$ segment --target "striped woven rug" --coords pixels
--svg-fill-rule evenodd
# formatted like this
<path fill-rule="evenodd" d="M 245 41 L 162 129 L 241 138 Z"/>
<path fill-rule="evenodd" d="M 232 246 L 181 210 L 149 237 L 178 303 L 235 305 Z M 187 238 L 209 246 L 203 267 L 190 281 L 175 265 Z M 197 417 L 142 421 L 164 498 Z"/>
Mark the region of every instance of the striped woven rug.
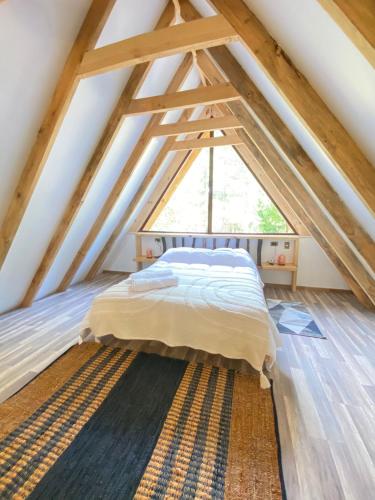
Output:
<path fill-rule="evenodd" d="M 231 370 L 187 362 L 151 354 L 139 353 L 85 343 L 72 349 L 19 393 L 0 406 L 0 498 L 87 499 L 211 498 L 250 499 L 280 499 L 284 496 L 274 412 L 271 392 L 259 389 L 259 377 L 239 374 Z"/>

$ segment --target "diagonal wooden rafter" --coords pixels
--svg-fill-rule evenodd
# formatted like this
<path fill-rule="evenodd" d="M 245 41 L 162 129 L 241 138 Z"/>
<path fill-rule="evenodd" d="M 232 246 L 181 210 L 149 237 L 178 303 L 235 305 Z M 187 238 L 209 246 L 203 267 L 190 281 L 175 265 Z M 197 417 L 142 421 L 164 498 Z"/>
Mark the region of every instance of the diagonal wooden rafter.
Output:
<path fill-rule="evenodd" d="M 290 207 L 288 199 L 284 198 L 278 189 L 278 187 L 273 178 L 266 175 L 264 171 L 249 153 L 248 149 L 245 144 L 239 146 L 235 146 L 234 149 L 245 165 L 261 186 L 273 203 L 278 209 L 287 221 L 290 227 L 300 236 L 309 236 L 310 234 L 306 228 Z"/>
<path fill-rule="evenodd" d="M 339 260 L 346 270 L 343 274 L 349 285 L 359 300 L 367 305 L 371 302 L 375 305 L 375 283 L 373 278 L 337 230 L 333 224 L 325 215 L 319 205 L 310 194 L 269 141 L 257 124 L 242 104 L 231 106 L 231 110 L 242 122 L 246 131 L 238 131 L 251 152 L 259 159 L 258 151 L 264 159 L 262 165 L 271 175 L 275 175 L 279 181 L 286 187 L 289 192 L 291 206 L 318 242 L 325 249 L 329 247 L 328 257 L 334 255 L 334 264 Z M 342 266 L 339 267 L 342 273 Z"/>
<path fill-rule="evenodd" d="M 95 46 L 104 25 L 116 0 L 93 0 L 63 69 L 39 130 L 23 170 L 1 227 L 0 236 L 0 268 L 1 268 L 11 246 L 35 188 L 55 139 L 79 82 L 77 74 L 83 55 Z"/>
<path fill-rule="evenodd" d="M 204 132 L 212 130 L 224 130 L 237 128 L 241 128 L 242 126 L 234 116 L 224 116 L 222 117 L 212 118 L 188 121 L 188 122 L 173 124 L 164 124 L 154 128 L 153 135 L 156 136 L 177 136 L 188 133 Z"/>
<path fill-rule="evenodd" d="M 140 158 L 146 149 L 153 137 L 152 132 L 155 126 L 159 125 L 166 114 L 153 115 L 133 150 L 105 203 L 100 213 L 81 246 L 72 263 L 62 280 L 57 291 L 64 291 L 70 284 L 91 246 L 94 242 L 106 220 L 123 191 Z M 168 88 L 167 92 L 176 92 L 183 82 L 188 73 L 183 62 L 172 80 Z M 172 146 L 170 144 L 168 149 Z"/>
<path fill-rule="evenodd" d="M 237 136 L 231 136 L 227 137 L 222 137 L 203 138 L 199 139 L 187 140 L 176 141 L 171 149 L 175 151 L 183 150 L 187 150 L 207 148 L 242 144 L 241 138 Z"/>
<path fill-rule="evenodd" d="M 240 99 L 238 92 L 228 83 L 222 83 L 217 85 L 208 87 L 199 87 L 195 89 L 176 92 L 170 92 L 162 95 L 142 98 L 132 100 L 127 110 L 127 115 L 138 115 L 152 113 L 164 113 L 176 109 L 184 109 L 193 108 L 199 105 L 209 105 L 217 103 Z"/>
<path fill-rule="evenodd" d="M 375 67 L 375 2 L 371 0 L 318 0 L 321 5 L 330 15 L 350 39 L 372 66 Z"/>
<path fill-rule="evenodd" d="M 159 169 L 160 165 L 167 155 L 163 153 L 161 161 L 155 161 L 136 194 L 129 205 L 109 238 L 86 276 L 87 280 L 93 279 L 102 266 L 104 262 L 132 215 L 134 211 L 149 187 L 154 177 Z M 192 152 L 184 153 L 184 158 L 181 160 L 181 153 L 178 153 L 172 160 L 172 166 L 178 165 L 178 173 L 184 168 L 186 164 L 192 157 L 196 157 L 200 152 L 196 151 Z M 165 151 L 170 151 L 167 147 Z"/>
<path fill-rule="evenodd" d="M 77 216 L 82 205 L 85 200 L 109 150 L 123 123 L 126 112 L 132 99 L 136 96 L 142 85 L 151 67 L 152 63 L 144 63 L 134 68 L 115 107 L 91 158 L 74 192 L 56 229 L 44 255 L 23 299 L 21 306 L 26 307 L 31 305 L 50 269 L 63 243 Z M 174 10 L 172 5 L 168 3 L 161 16 L 155 28 L 161 28 L 170 24 L 174 18 Z M 186 56 L 183 62 L 187 71 L 191 65 L 191 56 Z M 186 74 L 183 68 L 180 74 Z"/>
<path fill-rule="evenodd" d="M 348 268 L 348 264 L 343 261 L 341 253 L 337 251 L 337 247 L 332 245 L 332 234 L 339 243 L 341 238 L 336 232 L 335 228 L 328 220 L 324 222 L 324 232 L 315 222 L 313 213 L 317 208 L 315 205 L 313 212 L 309 205 L 305 206 L 304 203 L 308 203 L 308 193 L 305 189 L 303 197 L 297 189 L 297 199 L 293 194 L 295 186 L 293 182 L 296 178 L 291 178 L 287 177 L 282 179 L 284 172 L 280 171 L 281 176 L 277 177 L 279 191 L 289 198 L 289 202 L 293 210 L 308 229 L 310 233 L 318 243 L 343 277 L 359 301 L 368 308 L 374 308 L 374 298 L 373 281 L 363 268 L 359 271 L 365 274 L 365 279 L 367 283 L 367 288 L 365 293 L 363 286 L 358 285 L 358 280 Z M 270 175 L 276 175 L 277 167 L 267 158 L 263 154 L 252 142 L 249 137 L 247 146 L 250 152 L 266 172 Z M 346 246 L 343 247 L 350 261 L 353 256 L 350 249 Z"/>
<path fill-rule="evenodd" d="M 175 152 L 177 153 L 164 175 L 160 180 L 158 184 L 150 194 L 146 202 L 133 222 L 130 228 L 130 232 L 136 232 L 144 225 L 154 208 L 167 190 L 169 185 L 173 180 L 177 174 L 179 169 L 183 167 L 185 159 L 187 161 L 193 154 L 198 156 L 199 150 L 189 152 L 183 151 Z"/>
<path fill-rule="evenodd" d="M 290 227 L 300 236 L 308 236 L 309 232 L 292 210 L 287 199 L 286 200 L 278 190 L 278 187 L 274 177 L 268 177 L 264 171 L 249 153 L 248 149 L 244 143 L 240 144 L 242 145 L 234 146 L 234 150 L 252 175 L 253 175 L 262 188 L 287 221 Z M 238 131 L 225 132 L 228 134 L 234 134 L 238 135 Z"/>
<path fill-rule="evenodd" d="M 127 208 L 116 227 L 109 238 L 87 274 L 85 280 L 92 280 L 101 268 L 110 252 L 132 215 L 138 204 L 147 190 L 156 171 L 152 169 L 150 170 L 151 176 L 147 175 L 139 190 Z M 181 167 L 183 164 L 180 159 L 179 163 Z M 172 163 L 179 159 L 175 157 Z M 190 155 L 185 153 L 185 157 Z M 181 155 L 180 152 L 177 156 Z"/>
<path fill-rule="evenodd" d="M 270 176 L 274 175 L 282 182 L 289 192 L 291 206 L 293 210 L 326 252 L 334 263 L 340 262 L 337 266 L 360 301 L 368 306 L 375 303 L 375 290 L 374 279 L 333 224 L 326 216 L 322 209 L 282 157 L 262 129 L 242 103 L 233 102 L 226 105 L 243 125 L 244 130 L 238 130 L 239 135 L 264 169 Z M 223 77 L 218 69 L 206 58 L 201 58 L 200 65 L 202 70 L 210 82 L 222 81 Z"/>
<path fill-rule="evenodd" d="M 306 79 L 294 66 L 289 58 L 277 45 L 263 26 L 242 0 L 209 0 L 217 11 L 227 19 L 239 35 L 241 41 L 250 52 L 276 87 L 285 100 L 314 138 L 321 148 L 347 180 L 370 210 L 375 213 L 375 172 L 373 167 L 347 132 L 328 108 Z"/>
<path fill-rule="evenodd" d="M 148 231 L 158 217 L 173 195 L 181 182 L 196 159 L 199 155 L 201 151 L 199 148 L 194 150 L 189 150 L 183 161 L 179 165 L 179 167 L 177 171 L 169 182 L 167 187 L 164 191 L 162 195 L 157 203 L 154 207 L 152 212 L 147 219 L 143 228 L 143 229 Z M 207 138 L 210 136 L 204 132 L 201 138 Z"/>
<path fill-rule="evenodd" d="M 295 138 L 263 96 L 234 57 L 226 47 L 217 47 L 209 50 L 209 54 L 224 74 L 229 80 L 255 115 L 274 145 L 278 148 L 293 166 L 338 225 L 348 239 L 365 259 L 374 270 L 375 268 L 375 260 L 374 243 L 372 239 L 354 217 L 352 213 L 299 144 Z M 211 71 L 212 82 L 216 84 L 222 81 L 221 77 L 214 78 L 216 66 L 212 65 L 203 52 L 198 52 L 198 61 L 201 67 L 206 66 L 207 71 Z M 196 18 L 199 14 L 189 2 L 183 0 L 182 11 L 183 17 L 188 20 Z"/>
<path fill-rule="evenodd" d="M 234 150 L 244 163 L 250 172 L 256 179 L 266 193 L 288 222 L 291 228 L 298 234 L 302 236 L 306 236 L 310 233 L 292 210 L 288 201 L 279 193 L 273 177 L 268 177 L 259 165 L 255 163 L 253 157 L 249 157 L 248 151 L 245 143 L 234 147 Z M 219 112 L 225 115 L 232 116 L 229 106 L 225 104 L 218 104 L 217 108 Z M 238 132 L 241 129 L 222 131 L 224 135 L 234 135 L 239 136 Z M 209 77 L 205 76 L 208 80 L 212 79 L 213 74 L 209 72 Z"/>
<path fill-rule="evenodd" d="M 151 61 L 157 58 L 164 57 L 180 53 L 229 43 L 238 39 L 238 35 L 224 17 L 219 15 L 207 18 L 198 19 L 189 23 L 180 24 L 137 36 L 86 52 L 83 57 L 79 72 L 80 77 L 86 77 L 112 70 Z"/>

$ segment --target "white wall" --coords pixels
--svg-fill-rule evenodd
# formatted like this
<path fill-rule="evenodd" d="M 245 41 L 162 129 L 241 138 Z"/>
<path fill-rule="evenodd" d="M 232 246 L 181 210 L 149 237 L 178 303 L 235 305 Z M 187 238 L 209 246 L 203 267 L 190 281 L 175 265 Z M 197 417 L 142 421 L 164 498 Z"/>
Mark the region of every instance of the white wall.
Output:
<path fill-rule="evenodd" d="M 307 237 L 300 240 L 299 268 L 297 282 L 299 286 L 340 289 L 349 289 L 341 276 L 313 238 Z M 112 271 L 132 272 L 136 271 L 136 264 L 134 260 L 135 254 L 135 236 L 132 234 L 127 234 L 123 238 L 119 239 L 104 265 L 104 269 Z M 289 284 L 291 278 L 290 273 L 285 272 L 267 271 L 262 271 L 261 274 L 265 283 L 285 284 Z M 263 261 L 273 256 L 273 249 L 266 240 L 262 253 Z M 157 247 L 152 238 L 144 238 L 144 245 L 143 254 L 146 247 L 153 248 L 154 254 L 157 255 Z M 281 242 L 276 252 L 285 254 L 287 258 L 292 254 L 292 246 L 290 251 L 284 249 Z M 252 242 L 251 253 L 254 259 L 256 258 L 255 242 Z"/>

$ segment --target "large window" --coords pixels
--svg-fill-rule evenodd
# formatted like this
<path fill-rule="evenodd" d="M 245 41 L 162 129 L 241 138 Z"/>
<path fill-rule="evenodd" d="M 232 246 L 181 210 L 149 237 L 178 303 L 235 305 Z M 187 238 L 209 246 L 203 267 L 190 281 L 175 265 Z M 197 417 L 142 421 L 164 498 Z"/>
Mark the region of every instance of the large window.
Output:
<path fill-rule="evenodd" d="M 289 233 L 293 231 L 286 220 L 241 159 L 232 146 L 214 148 L 212 152 L 213 158 L 211 170 L 210 167 L 210 149 L 202 149 L 200 153 L 177 187 L 172 184 L 169 188 L 173 193 L 169 198 L 168 189 L 163 198 L 168 201 L 155 219 L 151 218 L 152 223 L 144 225 L 146 230 L 162 232 L 201 233 Z"/>

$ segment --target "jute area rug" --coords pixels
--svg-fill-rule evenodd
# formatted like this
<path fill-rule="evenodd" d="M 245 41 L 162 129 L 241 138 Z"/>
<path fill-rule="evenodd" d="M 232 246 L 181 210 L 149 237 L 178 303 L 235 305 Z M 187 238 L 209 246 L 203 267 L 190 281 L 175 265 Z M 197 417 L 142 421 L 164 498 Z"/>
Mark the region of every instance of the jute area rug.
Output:
<path fill-rule="evenodd" d="M 14 396 L 0 406 L 0 498 L 86 499 L 213 498 L 274 500 L 284 497 L 277 428 L 271 391 L 260 389 L 258 375 L 239 374 L 234 371 L 160 356 L 92 344 L 84 344 L 73 348 Z"/>

